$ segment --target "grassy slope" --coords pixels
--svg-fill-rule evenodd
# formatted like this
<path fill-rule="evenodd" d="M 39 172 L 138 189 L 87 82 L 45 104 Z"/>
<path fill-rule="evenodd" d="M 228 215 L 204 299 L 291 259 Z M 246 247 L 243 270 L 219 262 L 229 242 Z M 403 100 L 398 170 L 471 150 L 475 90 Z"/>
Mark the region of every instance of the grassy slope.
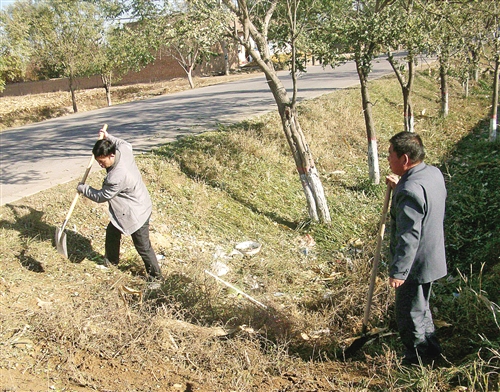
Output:
<path fill-rule="evenodd" d="M 333 221 L 329 227 L 308 222 L 303 192 L 278 121 L 274 114 L 229 128 L 183 139 L 137 159 L 154 200 L 152 239 L 157 252 L 165 255 L 163 269 L 166 279 L 161 291 L 145 294 L 145 300 L 124 291 L 123 285 L 143 292 L 143 267 L 127 237 L 119 269 L 100 269 L 107 208 L 81 199 L 69 224 L 68 241 L 71 263 L 59 256 L 51 244 L 55 228 L 61 224 L 73 197 L 75 184 L 60 186 L 2 208 L 0 286 L 2 294 L 0 375 L 7 385 L 38 388 L 53 384 L 57 390 L 221 390 L 256 391 L 283 390 L 449 390 L 460 384 L 478 390 L 498 390 L 499 338 L 490 300 L 498 303 L 499 255 L 498 144 L 486 143 L 488 92 L 480 84 L 466 100 L 457 85 L 452 86 L 450 116 L 444 120 L 438 117 L 438 80 L 423 73 L 417 77 L 414 99 L 418 115 L 416 129 L 424 138 L 428 154 L 427 162 L 441 167 L 447 179 L 449 199 L 446 223 L 450 278 L 437 284 L 433 301 L 435 319 L 448 325 L 439 330 L 447 357 L 441 368 L 401 369 L 397 355 L 401 348 L 395 334 L 389 334 L 365 346 L 356 357 L 346 362 L 340 360 L 342 351 L 360 331 L 384 186 L 373 186 L 367 181 L 366 144 L 358 89 L 341 91 L 300 105 L 300 118 L 323 181 Z M 387 173 L 386 142 L 402 125 L 399 87 L 392 77 L 371 84 L 383 176 Z M 384 257 L 371 315 L 372 327 L 386 327 L 394 333 L 393 294 L 386 281 Z M 231 268 L 224 278 L 269 307 L 264 311 L 203 273 L 221 261 Z M 262 250 L 253 257 L 230 256 L 235 244 L 247 239 L 262 243 Z M 228 339 L 213 338 L 218 326 L 233 331 Z M 89 181 L 98 187 L 103 173 L 93 173 Z"/>

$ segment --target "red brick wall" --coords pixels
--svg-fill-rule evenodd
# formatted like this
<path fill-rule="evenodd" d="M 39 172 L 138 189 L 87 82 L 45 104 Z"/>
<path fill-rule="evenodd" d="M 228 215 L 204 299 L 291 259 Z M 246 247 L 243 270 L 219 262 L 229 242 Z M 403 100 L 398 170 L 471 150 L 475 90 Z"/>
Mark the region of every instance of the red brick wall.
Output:
<path fill-rule="evenodd" d="M 181 66 L 171 57 L 167 55 L 162 55 L 157 58 L 155 62 L 147 66 L 139 72 L 130 72 L 114 85 L 122 85 L 138 83 L 148 83 L 177 78 L 183 78 L 187 77 Z M 0 96 L 18 96 L 59 91 L 69 91 L 69 81 L 66 77 L 59 79 L 55 79 L 31 82 L 8 84 L 3 92 Z M 207 76 L 224 72 L 224 60 L 222 54 L 209 62 L 194 69 L 193 76 Z M 76 85 L 78 89 L 86 89 L 102 87 L 102 82 L 99 76 L 77 78 Z M 237 54 L 233 50 L 230 54 L 230 65 L 234 70 L 238 65 Z"/>

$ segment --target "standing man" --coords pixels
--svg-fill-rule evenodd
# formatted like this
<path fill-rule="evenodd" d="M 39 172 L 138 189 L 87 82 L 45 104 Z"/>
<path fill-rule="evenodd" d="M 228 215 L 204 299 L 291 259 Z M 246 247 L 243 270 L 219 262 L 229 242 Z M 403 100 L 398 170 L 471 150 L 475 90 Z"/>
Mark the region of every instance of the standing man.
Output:
<path fill-rule="evenodd" d="M 93 153 L 96 160 L 102 168 L 106 169 L 107 174 L 103 182 L 102 189 L 98 190 L 81 183 L 77 187 L 77 191 L 86 197 L 98 203 L 109 202 L 110 221 L 106 230 L 105 255 L 106 261 L 116 266 L 119 262 L 120 243 L 122 234 L 131 235 L 135 247 L 144 262 L 149 281 L 162 278 L 156 255 L 151 245 L 149 237 L 149 221 L 152 210 L 152 204 L 148 190 L 142 180 L 141 174 L 135 162 L 132 147 L 128 142 L 112 136 L 105 130 L 101 129 L 99 133 L 99 139 L 93 147 Z"/>
<path fill-rule="evenodd" d="M 388 160 L 392 173 L 385 180 L 394 190 L 391 204 L 389 285 L 396 289 L 395 308 L 399 333 L 405 348 L 403 364 L 419 364 L 419 357 L 423 360 L 431 360 L 439 356 L 442 351 L 436 335 L 429 303 L 432 282 L 445 276 L 447 272 L 445 252 L 443 223 L 445 210 L 445 200 L 447 195 L 444 179 L 440 170 L 423 162 L 425 156 L 424 147 L 421 139 L 416 133 L 402 132 L 391 137 Z"/>

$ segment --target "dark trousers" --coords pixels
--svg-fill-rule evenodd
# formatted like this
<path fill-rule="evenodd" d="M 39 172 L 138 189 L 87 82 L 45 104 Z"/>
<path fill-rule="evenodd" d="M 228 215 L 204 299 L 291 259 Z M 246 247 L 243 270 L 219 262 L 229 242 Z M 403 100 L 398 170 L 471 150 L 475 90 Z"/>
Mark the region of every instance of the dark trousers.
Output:
<path fill-rule="evenodd" d="M 143 226 L 133 233 L 131 235 L 135 247 L 143 261 L 149 278 L 162 278 L 161 270 L 158 263 L 156 255 L 151 245 L 149 237 L 149 218 Z M 120 244 L 122 233 L 110 222 L 106 228 L 105 256 L 111 264 L 117 265 L 119 261 Z"/>
<path fill-rule="evenodd" d="M 398 328 L 401 339 L 405 347 L 405 357 L 412 359 L 418 355 L 422 357 L 434 357 L 440 354 L 442 350 L 435 334 L 435 329 L 429 304 L 432 283 L 419 284 L 407 281 L 396 289 L 395 309 Z"/>

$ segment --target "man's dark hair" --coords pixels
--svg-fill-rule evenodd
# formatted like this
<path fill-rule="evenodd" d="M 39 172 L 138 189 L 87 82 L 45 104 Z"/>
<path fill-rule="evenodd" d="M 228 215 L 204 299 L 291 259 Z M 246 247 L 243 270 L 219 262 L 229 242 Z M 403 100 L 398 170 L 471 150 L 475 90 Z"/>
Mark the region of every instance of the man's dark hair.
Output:
<path fill-rule="evenodd" d="M 403 131 L 393 136 L 389 141 L 393 147 L 393 152 L 394 150 L 399 158 L 404 154 L 408 155 L 408 156 L 412 162 L 420 162 L 424 160 L 425 156 L 425 151 L 423 143 L 419 135 L 415 133 L 411 132 Z"/>
<path fill-rule="evenodd" d="M 101 139 L 103 140 L 98 140 L 95 144 L 93 148 L 93 153 L 94 157 L 101 157 L 108 156 L 111 154 L 116 154 L 116 145 L 109 140 L 107 139 Z"/>

